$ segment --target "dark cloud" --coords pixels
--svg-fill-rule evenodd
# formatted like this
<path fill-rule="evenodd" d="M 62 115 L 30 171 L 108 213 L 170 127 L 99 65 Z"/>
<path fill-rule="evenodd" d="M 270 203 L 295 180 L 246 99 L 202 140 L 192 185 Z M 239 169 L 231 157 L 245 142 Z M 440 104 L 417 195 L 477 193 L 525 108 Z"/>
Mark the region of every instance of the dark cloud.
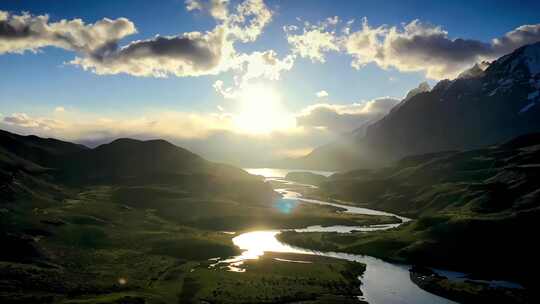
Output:
<path fill-rule="evenodd" d="M 132 22 L 125 18 L 120 18 L 113 20 L 106 18 L 100 20 L 93 24 L 85 24 L 81 19 L 61 20 L 57 22 L 49 22 L 49 18 L 47 15 L 35 16 L 25 13 L 18 15 L 12 15 L 4 11 L 0 11 L 0 54 L 5 53 L 21 53 L 27 51 L 35 51 L 43 47 L 52 46 L 74 51 L 85 53 L 92 53 L 100 49 L 109 44 L 114 44 L 121 39 L 136 32 L 136 28 Z"/>
<path fill-rule="evenodd" d="M 371 28 L 364 19 L 362 29 L 352 33 L 344 39 L 346 51 L 354 57 L 353 66 L 359 68 L 372 61 L 385 68 L 393 67 L 403 71 L 424 71 L 429 78 L 452 78 L 456 76 L 462 71 L 475 63 L 485 60 L 493 60 L 524 45 L 540 41 L 540 24 L 532 25 L 523 25 L 490 42 L 486 42 L 470 39 L 452 39 L 441 27 L 423 23 L 418 20 L 414 20 L 402 28 L 381 26 L 377 28 Z"/>
<path fill-rule="evenodd" d="M 152 39 L 136 41 L 121 48 L 114 44 L 108 44 L 85 57 L 75 59 L 72 63 L 93 71 L 98 74 L 110 74 L 125 73 L 137 76 L 150 76 L 159 77 L 171 74 L 178 76 L 195 76 L 203 74 L 211 74 L 213 69 L 217 68 L 221 60 L 225 42 L 222 28 L 216 28 L 214 32 L 202 34 L 197 32 L 189 33 L 179 36 L 168 37 L 158 36 Z"/>
<path fill-rule="evenodd" d="M 507 33 L 502 37 L 493 40 L 492 44 L 494 53 L 498 54 L 499 56 L 510 52 L 524 45 L 534 43 L 540 41 L 540 24 L 536 24 L 534 25 L 524 25 L 517 28 Z"/>
<path fill-rule="evenodd" d="M 85 24 L 81 19 L 63 20 L 50 23 L 47 15 L 35 16 L 25 13 L 16 16 L 0 10 L 0 53 L 22 53 L 26 51 L 36 51 L 43 47 L 52 46 L 78 52 L 78 56 L 69 63 L 100 74 L 117 74 L 122 73 L 138 76 L 164 77 L 174 75 L 179 77 L 190 76 L 210 75 L 233 69 L 242 72 L 241 64 L 250 63 L 246 62 L 254 58 L 236 52 L 234 45 L 237 41 L 246 42 L 256 41 L 263 29 L 271 21 L 273 12 L 260 0 L 246 0 L 236 5 L 230 13 L 228 7 L 229 2 L 225 0 L 217 0 L 205 1 L 193 0 L 186 2 L 188 10 L 207 10 L 217 23 L 212 30 L 205 32 L 189 32 L 167 37 L 160 36 L 150 39 L 135 41 L 123 46 L 118 45 L 121 39 L 136 32 L 134 24 L 126 18 L 120 18 L 113 20 L 105 18 L 93 24 Z M 266 66 L 277 65 L 269 61 Z"/>

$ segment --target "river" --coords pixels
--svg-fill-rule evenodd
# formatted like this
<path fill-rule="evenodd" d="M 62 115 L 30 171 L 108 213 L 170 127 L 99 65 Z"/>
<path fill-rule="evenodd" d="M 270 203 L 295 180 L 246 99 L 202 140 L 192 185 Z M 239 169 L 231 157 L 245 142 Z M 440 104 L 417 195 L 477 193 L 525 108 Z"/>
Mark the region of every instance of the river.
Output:
<path fill-rule="evenodd" d="M 244 251 L 241 255 L 221 262 L 227 264 L 231 271 L 243 271 L 241 264 L 247 259 L 255 259 L 267 252 L 301 253 L 319 255 L 359 262 L 366 264 L 366 272 L 358 279 L 362 282 L 360 287 L 363 293 L 362 299 L 372 304 L 399 304 L 410 303 L 423 304 L 456 303 L 449 300 L 427 292 L 421 289 L 410 280 L 409 273 L 410 265 L 393 264 L 370 256 L 348 254 L 336 252 L 321 252 L 295 247 L 279 242 L 275 236 L 284 230 L 269 230 L 253 231 L 241 234 L 233 238 L 233 243 Z M 285 205 L 293 205 L 299 202 L 330 205 L 346 209 L 346 212 L 360 214 L 393 215 L 405 222 L 410 219 L 385 212 L 322 201 L 302 198 L 300 194 L 286 188 L 274 189 L 283 195 L 280 202 Z M 322 231 L 347 233 L 353 230 L 370 231 L 393 228 L 400 224 L 391 225 L 355 226 L 332 226 L 328 227 L 314 226 L 294 230 L 301 232 L 314 231 Z M 263 176 L 268 180 L 275 180 L 282 181 L 287 173 L 293 171 L 307 171 L 303 170 L 265 169 L 246 169 L 249 173 Z M 333 172 L 317 171 L 309 171 L 313 173 L 329 176 Z M 292 182 L 287 182 L 288 185 L 299 185 Z"/>

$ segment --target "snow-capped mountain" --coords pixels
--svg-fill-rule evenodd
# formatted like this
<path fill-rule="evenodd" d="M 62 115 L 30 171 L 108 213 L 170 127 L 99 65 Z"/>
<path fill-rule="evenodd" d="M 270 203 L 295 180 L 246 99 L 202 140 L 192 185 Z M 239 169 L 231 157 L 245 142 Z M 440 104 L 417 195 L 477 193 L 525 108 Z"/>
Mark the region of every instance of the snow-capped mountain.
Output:
<path fill-rule="evenodd" d="M 331 169 L 339 169 L 380 164 L 409 155 L 449 150 L 463 150 L 481 147 L 502 142 L 522 134 L 540 131 L 540 42 L 517 49 L 489 64 L 485 63 L 479 64 L 464 72 L 455 80 L 442 80 L 431 89 L 428 84 L 423 84 L 409 93 L 406 98 L 384 117 L 369 126 L 363 136 L 351 136 L 349 142 L 333 146 L 328 144 L 322 149 L 316 149 L 302 160 L 309 166 L 328 169 L 332 167 L 320 163 L 336 165 Z"/>

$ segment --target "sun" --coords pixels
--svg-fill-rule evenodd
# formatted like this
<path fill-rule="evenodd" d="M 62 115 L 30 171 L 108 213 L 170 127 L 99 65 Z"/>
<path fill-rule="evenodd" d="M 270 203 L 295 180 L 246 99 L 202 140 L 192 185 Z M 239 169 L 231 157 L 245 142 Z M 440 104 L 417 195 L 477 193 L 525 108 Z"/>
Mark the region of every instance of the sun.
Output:
<path fill-rule="evenodd" d="M 240 105 L 238 114 L 234 115 L 233 121 L 235 125 L 240 131 L 255 134 L 267 134 L 277 130 L 290 128 L 294 126 L 294 121 L 282 106 L 280 96 L 273 88 L 259 84 L 246 86 L 240 91 L 238 100 Z"/>

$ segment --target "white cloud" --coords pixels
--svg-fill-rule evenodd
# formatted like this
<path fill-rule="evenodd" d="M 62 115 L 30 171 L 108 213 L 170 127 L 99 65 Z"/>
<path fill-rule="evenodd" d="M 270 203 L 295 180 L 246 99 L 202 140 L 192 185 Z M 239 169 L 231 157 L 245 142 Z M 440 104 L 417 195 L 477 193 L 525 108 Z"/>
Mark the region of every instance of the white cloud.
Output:
<path fill-rule="evenodd" d="M 234 59 L 232 64 L 237 74 L 234 79 L 234 84 L 226 88 L 222 80 L 217 80 L 213 86 L 216 91 L 226 98 L 236 98 L 241 89 L 247 86 L 250 81 L 258 79 L 279 80 L 282 72 L 292 69 L 294 62 L 294 56 L 288 55 L 280 59 L 277 54 L 277 53 L 271 50 L 260 52 L 253 52 L 249 54 L 240 54 Z"/>
<path fill-rule="evenodd" d="M 243 82 L 262 77 L 271 80 L 279 80 L 281 72 L 290 70 L 294 63 L 294 58 L 289 55 L 280 60 L 275 51 L 271 50 L 262 52 L 254 52 L 250 54 L 241 54 L 236 58 L 237 66 L 240 70 L 244 72 L 242 75 L 242 82 Z"/>
<path fill-rule="evenodd" d="M 205 11 L 209 12 L 210 15 L 216 19 L 223 20 L 227 18 L 228 12 L 228 6 L 229 0 L 212 0 L 208 1 L 196 0 L 185 0 L 187 10 L 190 11 L 196 10 Z"/>
<path fill-rule="evenodd" d="M 491 43 L 493 48 L 495 52 L 502 55 L 522 46 L 528 44 L 536 42 L 540 40 L 540 24 L 534 24 L 530 25 L 524 25 L 520 26 L 513 30 L 508 32 L 502 37 L 493 39 Z"/>
<path fill-rule="evenodd" d="M 235 121 L 243 113 L 232 113 L 219 106 L 214 113 L 177 112 L 173 111 L 151 110 L 145 111 L 145 115 L 132 117 L 120 116 L 105 117 L 90 113 L 85 113 L 72 109 L 57 116 L 50 112 L 50 117 L 29 115 L 25 113 L 15 113 L 1 118 L 0 128 L 23 134 L 35 134 L 47 137 L 52 137 L 94 145 L 106 142 L 119 137 L 130 137 L 142 139 L 164 138 L 211 159 L 243 165 L 250 164 L 259 164 L 263 161 L 288 156 L 299 156 L 305 154 L 314 148 L 337 139 L 341 133 L 351 131 L 364 123 L 377 118 L 398 101 L 388 97 L 374 100 L 345 105 L 327 104 L 317 104 L 306 108 L 296 115 L 286 111 L 282 114 L 291 116 L 294 124 L 266 133 L 254 133 L 243 130 Z M 246 150 L 246 145 L 251 148 Z"/>
<path fill-rule="evenodd" d="M 18 127 L 29 128 L 39 130 L 43 130 L 47 131 L 52 130 L 56 130 L 65 128 L 64 122 L 55 119 L 39 117 L 39 118 L 32 117 L 25 113 L 14 113 L 11 115 L 3 117 L 2 122 L 8 125 Z"/>
<path fill-rule="evenodd" d="M 265 4 L 263 0 L 245 0 L 236 7 L 236 12 L 230 15 L 225 18 L 225 26 L 235 39 L 245 42 L 255 41 L 262 33 L 264 28 L 273 18 L 273 13 Z"/>
<path fill-rule="evenodd" d="M 419 20 L 414 20 L 402 26 L 389 26 L 385 25 L 374 27 L 369 25 L 367 19 L 363 18 L 361 28 L 355 32 L 352 28 L 353 21 L 349 21 L 339 31 L 333 26 L 339 23 L 338 19 L 331 22 L 327 20 L 314 25 L 305 22 L 302 32 L 298 33 L 298 26 L 290 25 L 284 27 L 288 41 L 291 46 L 293 53 L 313 61 L 325 62 L 326 53 L 335 51 L 349 54 L 353 59 L 351 64 L 354 68 L 359 69 L 370 63 L 374 63 L 383 68 L 395 68 L 400 71 L 409 72 L 417 71 L 424 72 L 429 79 L 455 78 L 460 72 L 478 62 L 495 59 L 524 45 L 540 41 L 540 24 L 528 25 L 521 26 L 489 42 L 471 39 L 451 38 L 448 32 L 440 26 L 423 23 Z"/>
<path fill-rule="evenodd" d="M 59 106 L 55 108 L 54 111 L 56 113 L 64 113 L 66 111 L 64 107 L 60 106 Z"/>
<path fill-rule="evenodd" d="M 350 104 L 332 104 L 322 103 L 311 105 L 306 108 L 296 117 L 297 125 L 310 128 L 314 128 L 325 129 L 334 133 L 340 133 L 349 132 L 365 125 L 379 119 L 389 112 L 392 107 L 399 103 L 400 99 L 386 97 Z"/>
<path fill-rule="evenodd" d="M 316 94 L 317 97 L 320 98 L 328 97 L 329 95 L 327 91 L 323 90 L 319 91 Z"/>
<path fill-rule="evenodd" d="M 304 23 L 304 27 L 302 33 L 296 33 L 299 30 L 297 26 L 287 26 L 283 27 L 289 44 L 291 45 L 292 53 L 303 58 L 308 58 L 314 62 L 325 62 L 325 56 L 324 54 L 330 51 L 339 51 L 339 42 L 334 30 L 330 30 L 329 28 L 334 28 L 339 21 L 337 16 L 334 18 L 328 18 L 326 21 L 313 25 L 308 22 Z"/>
<path fill-rule="evenodd" d="M 296 128 L 276 131 L 266 134 L 253 134 L 239 131 L 234 122 L 234 114 L 226 113 L 223 109 L 216 113 L 200 113 L 159 111 L 148 111 L 144 116 L 136 117 L 103 117 L 93 114 L 70 110 L 59 120 L 43 117 L 36 117 L 21 113 L 16 113 L 0 119 L 0 128 L 22 134 L 34 134 L 45 137 L 51 137 L 88 144 L 93 146 L 111 141 L 116 138 L 125 137 L 144 139 L 162 138 L 193 151 L 213 160 L 234 163 L 238 165 L 255 164 L 261 165 L 261 161 L 269 160 L 288 155 L 298 155 L 303 151 L 307 151 L 335 139 L 335 134 L 317 128 Z"/>

